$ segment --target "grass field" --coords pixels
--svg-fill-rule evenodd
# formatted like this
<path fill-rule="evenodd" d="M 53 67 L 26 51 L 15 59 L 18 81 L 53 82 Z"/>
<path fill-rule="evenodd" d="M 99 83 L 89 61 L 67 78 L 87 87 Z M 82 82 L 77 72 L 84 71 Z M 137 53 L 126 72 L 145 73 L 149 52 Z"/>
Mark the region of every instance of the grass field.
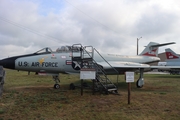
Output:
<path fill-rule="evenodd" d="M 101 94 L 97 92 L 95 95 L 92 95 L 92 90 L 85 89 L 82 97 L 80 93 L 80 89 L 69 90 L 69 84 L 73 82 L 74 83 L 79 83 L 79 76 L 75 75 L 70 75 L 60 74 L 61 84 L 61 89 L 57 90 L 53 88 L 54 82 L 51 76 L 39 76 L 32 73 L 29 76 L 27 72 L 21 72 L 9 70 L 6 69 L 6 75 L 4 87 L 4 91 L 3 95 L 0 99 L 0 120 L 64 120 L 165 120 L 180 120 L 180 76 L 176 75 L 158 75 L 146 74 L 144 75 L 145 83 L 144 87 L 140 89 L 136 88 L 136 83 L 131 83 L 131 103 L 129 106 L 127 101 L 128 97 L 127 92 L 127 85 L 124 80 L 124 76 L 119 77 L 118 91 L 120 95 L 115 95 L 111 94 L 107 95 Z M 137 79 L 139 75 L 135 75 L 135 79 Z M 108 76 L 112 78 L 117 76 Z"/>

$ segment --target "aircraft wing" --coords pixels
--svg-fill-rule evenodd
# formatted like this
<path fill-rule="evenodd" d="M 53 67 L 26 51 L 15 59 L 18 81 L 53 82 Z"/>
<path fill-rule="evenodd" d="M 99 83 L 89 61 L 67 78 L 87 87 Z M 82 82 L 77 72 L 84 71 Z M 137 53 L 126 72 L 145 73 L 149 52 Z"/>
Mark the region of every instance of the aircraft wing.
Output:
<path fill-rule="evenodd" d="M 96 62 L 105 69 L 111 69 L 112 67 L 117 69 L 120 68 L 120 69 L 127 68 L 131 69 L 132 67 L 132 69 L 143 68 L 150 68 L 150 65 L 146 64 L 143 64 L 131 62 L 122 62 L 112 61 L 107 62 L 109 63 L 103 62 Z"/>
<path fill-rule="evenodd" d="M 172 69 L 180 69 L 180 66 L 150 66 L 150 68 L 153 68 L 156 69 L 154 68 L 161 69 L 167 68 Z"/>
<path fill-rule="evenodd" d="M 131 69 L 146 68 L 144 69 L 148 68 L 153 69 L 157 69 L 160 68 L 158 69 L 165 68 L 178 69 L 179 68 L 180 70 L 180 66 L 151 66 L 147 64 L 143 64 L 131 62 L 123 62 L 111 61 L 107 62 L 109 63 L 103 62 L 97 62 L 98 64 L 99 65 L 103 67 L 105 69 L 111 69 L 112 67 L 118 69 Z"/>

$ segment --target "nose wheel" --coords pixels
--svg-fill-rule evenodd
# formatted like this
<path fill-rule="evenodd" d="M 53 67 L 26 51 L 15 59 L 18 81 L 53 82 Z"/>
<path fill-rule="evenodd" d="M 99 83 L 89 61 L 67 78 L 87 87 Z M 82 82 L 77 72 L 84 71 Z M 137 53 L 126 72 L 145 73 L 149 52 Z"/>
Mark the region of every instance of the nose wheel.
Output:
<path fill-rule="evenodd" d="M 60 87 L 59 83 L 60 83 L 59 77 L 60 76 L 57 75 L 53 76 L 54 82 L 55 80 L 54 88 L 56 89 L 60 89 Z"/>
<path fill-rule="evenodd" d="M 55 84 L 54 87 L 56 89 L 60 89 L 60 85 L 59 84 Z"/>

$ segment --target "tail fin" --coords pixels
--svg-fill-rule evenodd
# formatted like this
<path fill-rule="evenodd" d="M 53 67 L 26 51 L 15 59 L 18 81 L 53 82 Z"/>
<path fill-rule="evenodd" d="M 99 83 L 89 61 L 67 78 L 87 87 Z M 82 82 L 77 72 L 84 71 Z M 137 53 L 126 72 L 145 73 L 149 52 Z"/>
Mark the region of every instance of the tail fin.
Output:
<path fill-rule="evenodd" d="M 153 42 L 150 42 L 142 52 L 143 53 L 138 54 L 141 56 L 158 56 L 158 51 L 159 49 L 158 48 L 162 46 L 170 45 L 171 44 L 175 44 L 175 42 L 161 44 Z"/>
<path fill-rule="evenodd" d="M 180 56 L 173 51 L 169 48 L 164 50 L 166 51 L 166 56 L 167 60 L 172 61 L 180 60 Z"/>

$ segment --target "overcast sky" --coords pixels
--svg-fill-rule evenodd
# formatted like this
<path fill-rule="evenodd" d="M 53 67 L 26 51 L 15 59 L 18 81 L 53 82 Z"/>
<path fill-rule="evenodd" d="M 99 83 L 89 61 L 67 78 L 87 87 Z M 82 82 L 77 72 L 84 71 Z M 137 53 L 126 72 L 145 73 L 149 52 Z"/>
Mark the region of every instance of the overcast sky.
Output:
<path fill-rule="evenodd" d="M 136 55 L 137 38 L 143 37 L 139 41 L 139 54 L 149 42 L 165 43 L 170 42 L 177 42 L 175 44 L 160 48 L 159 52 L 164 52 L 165 49 L 169 47 L 176 52 L 180 53 L 180 6 L 180 0 L 0 0 L 0 59 L 13 56 L 36 52 L 41 48 L 75 44 L 80 43 L 83 45 L 91 45 L 96 48 L 100 52 L 113 53 L 125 55 Z"/>

